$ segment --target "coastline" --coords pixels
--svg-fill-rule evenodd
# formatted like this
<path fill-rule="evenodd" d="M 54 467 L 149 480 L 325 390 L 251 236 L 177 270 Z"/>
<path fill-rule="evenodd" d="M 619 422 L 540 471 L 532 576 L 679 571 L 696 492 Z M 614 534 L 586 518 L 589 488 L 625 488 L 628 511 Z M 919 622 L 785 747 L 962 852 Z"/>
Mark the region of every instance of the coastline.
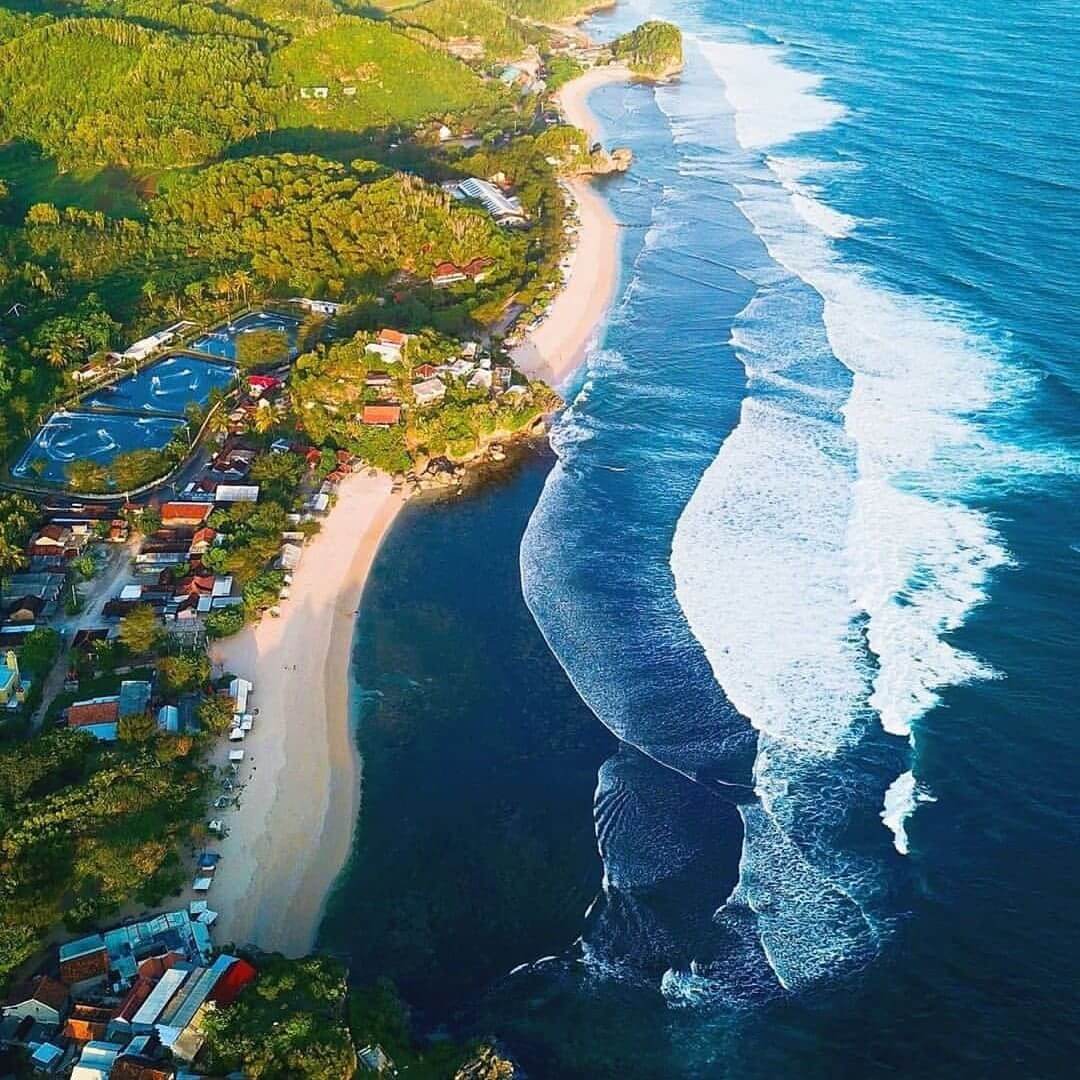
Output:
<path fill-rule="evenodd" d="M 335 880 L 348 859 L 360 810 L 362 767 L 351 724 L 349 667 L 358 606 L 376 550 L 406 498 L 392 493 L 390 476 L 364 474 L 346 479 L 319 535 L 308 545 L 279 618 L 266 617 L 211 649 L 216 667 L 251 680 L 258 717 L 244 747 L 248 753 L 238 777 L 243 785 L 240 809 L 222 812 L 230 834 L 213 846 L 224 857 L 209 902 L 219 914 L 216 937 L 298 957 L 311 951 Z M 581 220 L 572 269 L 544 319 L 512 353 L 515 363 L 530 376 L 558 386 L 576 370 L 601 327 L 616 287 L 620 226 L 588 176 L 565 183 Z M 599 126 L 586 101 L 596 87 L 632 78 L 622 64 L 590 69 L 561 89 L 558 100 L 567 120 L 597 141 Z M 223 740 L 213 762 L 227 768 L 230 744 Z M 345 563 L 349 570 L 340 578 L 334 571 Z"/>
<path fill-rule="evenodd" d="M 515 364 L 531 378 L 540 378 L 556 388 L 574 372 L 597 335 L 614 295 L 618 274 L 619 226 L 605 199 L 598 193 L 590 177 L 575 177 L 564 183 L 575 205 L 580 223 L 577 243 L 572 254 L 572 266 L 566 282 L 548 308 L 544 321 L 529 331 L 525 340 L 510 351 Z M 567 122 L 586 131 L 591 142 L 598 141 L 599 124 L 587 104 L 588 96 L 600 86 L 631 80 L 631 72 L 620 63 L 593 68 L 563 86 L 556 95 Z"/>
<path fill-rule="evenodd" d="M 301 957 L 312 949 L 328 894 L 349 853 L 359 810 L 361 767 L 350 720 L 348 675 L 357 608 L 375 552 L 405 499 L 392 491 L 390 476 L 364 474 L 346 478 L 320 533 L 308 545 L 279 618 L 269 617 L 212 647 L 216 666 L 251 680 L 258 717 L 244 747 L 247 756 L 240 769 L 240 808 L 222 813 L 230 833 L 213 847 L 222 853 L 222 865 L 208 900 L 219 915 L 217 938 Z M 230 744 L 223 739 L 214 764 L 226 765 Z"/>

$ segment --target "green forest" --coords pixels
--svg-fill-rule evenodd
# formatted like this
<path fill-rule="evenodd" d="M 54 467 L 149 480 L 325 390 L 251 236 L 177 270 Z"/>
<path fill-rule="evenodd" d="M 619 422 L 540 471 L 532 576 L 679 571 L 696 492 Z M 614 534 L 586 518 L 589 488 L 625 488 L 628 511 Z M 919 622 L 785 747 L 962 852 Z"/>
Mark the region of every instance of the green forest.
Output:
<path fill-rule="evenodd" d="M 233 575 L 241 603 L 211 612 L 204 624 L 210 640 L 234 633 L 278 603 L 286 577 L 271 565 L 309 490 L 350 457 L 394 473 L 421 472 L 433 457 L 466 458 L 488 440 L 522 432 L 559 404 L 552 390 L 505 367 L 497 335 L 479 353 L 493 358 L 500 393 L 442 371 L 446 399 L 426 407 L 413 383 L 514 314 L 536 316 L 559 287 L 568 231 L 561 177 L 588 171 L 593 161 L 585 134 L 553 118 L 550 90 L 581 69 L 576 58 L 552 55 L 552 24 L 599 6 L 586 0 L 34 0 L 0 0 L 0 457 L 9 466 L 54 407 L 74 404 L 114 350 L 179 319 L 204 327 L 248 307 L 304 295 L 343 304 L 332 327 L 314 314 L 302 325 L 286 394 L 251 422 L 251 482 L 260 486 L 260 501 L 217 508 L 207 522 L 217 536 L 200 563 L 208 573 Z M 112 918 L 127 905 L 156 906 L 175 894 L 186 877 L 184 858 L 206 842 L 207 799 L 215 778 L 207 754 L 232 720 L 204 646 L 180 648 L 145 605 L 121 618 L 118 637 L 64 655 L 76 679 L 54 698 L 38 724 L 0 731 L 0 985 L 34 954 L 58 925 L 77 932 Z M 447 1077 L 472 1053 L 483 1066 L 496 1060 L 490 1048 L 411 1044 L 406 1008 L 386 984 L 347 994 L 343 970 L 330 961 L 257 957 L 262 977 L 208 1032 L 213 1063 L 254 1076 L 349 1076 L 359 1047 L 379 1039 L 414 1077 Z M 154 680 L 156 700 L 194 710 L 186 735 L 164 733 L 151 712 L 124 718 L 113 745 L 56 725 L 76 697 L 116 694 L 124 678 Z M 66 470 L 73 491 L 129 490 L 188 457 L 191 447 L 180 437 L 165 449 L 118 454 L 107 470 L 94 460 L 74 460 Z M 42 518 L 34 501 L 9 493 L 0 500 L 0 575 L 25 568 L 27 540 Z M 502 228 L 480 206 L 456 199 L 443 186 L 468 176 L 492 178 L 519 197 L 527 220 Z M 665 71 L 682 43 L 652 22 L 615 43 L 614 52 L 641 74 Z M 29 635 L 18 657 L 38 697 L 62 645 L 50 629 Z M 236 359 L 245 372 L 275 363 L 288 348 L 282 333 L 266 331 L 246 338 Z M 550 86 L 504 86 L 501 68 L 525 55 L 543 68 Z M 400 361 L 391 364 L 366 349 L 384 325 L 410 334 Z M 387 401 L 386 393 L 406 406 L 399 424 L 364 424 L 363 406 Z M 224 438 L 229 408 L 191 408 L 188 421 Z M 464 267 L 478 259 L 484 275 L 448 284 L 432 274 L 442 262 Z M 154 532 L 156 511 L 145 507 L 129 516 L 138 532 Z M 191 565 L 164 572 L 164 583 L 178 585 Z"/>
<path fill-rule="evenodd" d="M 612 44 L 612 52 L 616 59 L 625 63 L 635 74 L 651 78 L 663 78 L 679 71 L 683 64 L 681 31 L 674 24 L 652 19 L 616 39 Z"/>
<path fill-rule="evenodd" d="M 465 336 L 497 318 L 513 296 L 527 308 L 556 282 L 563 210 L 551 154 L 570 145 L 564 133 L 536 130 L 536 103 L 505 91 L 489 64 L 544 38 L 529 21 L 544 5 L 500 5 L 491 0 L 440 0 L 363 9 L 376 18 L 361 18 L 332 0 L 45 0 L 0 10 L 0 453 L 8 462 L 56 402 L 72 395 L 75 370 L 166 321 L 219 319 L 242 301 L 301 294 L 325 296 L 367 308 L 391 298 L 399 305 L 398 322 Z M 500 231 L 481 210 L 450 200 L 437 184 L 472 173 L 502 172 L 517 187 L 534 225 L 528 232 Z M 428 279 L 437 263 L 491 259 L 484 281 L 447 290 L 433 290 Z M 466 63 L 448 52 L 449 42 L 468 37 L 483 43 L 484 58 Z M 435 131 L 444 122 L 473 136 L 465 145 L 439 146 Z"/>

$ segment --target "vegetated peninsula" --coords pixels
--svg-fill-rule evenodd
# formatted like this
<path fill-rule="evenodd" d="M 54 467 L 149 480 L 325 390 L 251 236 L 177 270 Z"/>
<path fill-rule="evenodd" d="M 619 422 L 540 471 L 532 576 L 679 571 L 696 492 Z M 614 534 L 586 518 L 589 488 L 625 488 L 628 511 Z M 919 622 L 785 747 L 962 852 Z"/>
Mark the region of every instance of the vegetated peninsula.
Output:
<path fill-rule="evenodd" d="M 392 989 L 347 994 L 341 971 L 327 961 L 268 960 L 254 948 L 309 950 L 324 893 L 347 854 L 356 787 L 344 698 L 352 615 L 374 550 L 405 496 L 422 487 L 459 485 L 464 463 L 502 458 L 501 442 L 539 430 L 559 399 L 541 377 L 564 372 L 589 336 L 608 295 L 582 273 L 613 281 L 614 226 L 586 195 L 582 177 L 627 165 L 566 120 L 557 89 L 611 55 L 567 23 L 597 5 L 571 0 L 385 0 L 363 9 L 326 0 L 75 0 L 0 10 L 0 454 L 6 491 L 0 498 L 0 983 L 37 975 L 11 1015 L 57 1016 L 50 1030 L 29 1026 L 12 1052 L 20 1062 L 46 1044 L 69 1064 L 81 1054 L 79 1038 L 95 1008 L 126 1017 L 165 975 L 162 967 L 131 967 L 120 918 L 167 913 L 135 924 L 148 943 L 180 938 L 191 972 L 216 971 L 218 1021 L 205 1018 L 211 975 L 183 981 L 183 1020 L 152 1053 L 165 1076 L 179 1061 L 259 1075 L 350 1077 L 364 1046 L 443 1077 L 466 1062 L 465 1048 L 414 1046 Z M 647 36 L 625 55 L 635 72 L 666 73 L 672 58 Z M 577 295 L 572 316 L 545 321 L 553 302 Z M 246 951 L 216 955 L 209 927 Z M 285 1014 L 300 1017 L 287 1035 L 276 1029 Z M 373 986 L 379 971 L 352 975 Z"/>
<path fill-rule="evenodd" d="M 682 37 L 681 30 L 673 24 L 658 20 L 650 20 L 616 39 L 610 47 L 616 60 L 626 64 L 635 75 L 654 80 L 668 79 L 683 69 Z"/>

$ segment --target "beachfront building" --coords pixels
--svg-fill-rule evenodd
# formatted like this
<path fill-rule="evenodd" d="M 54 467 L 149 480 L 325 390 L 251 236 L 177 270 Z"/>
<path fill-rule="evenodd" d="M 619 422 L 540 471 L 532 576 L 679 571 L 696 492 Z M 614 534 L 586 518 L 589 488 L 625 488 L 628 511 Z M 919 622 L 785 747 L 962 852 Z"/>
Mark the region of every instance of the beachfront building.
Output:
<path fill-rule="evenodd" d="M 463 200 L 479 202 L 498 224 L 509 226 L 523 225 L 528 219 L 518 198 L 505 194 L 500 188 L 490 181 L 474 177 L 458 182 L 450 182 L 443 187 L 454 197 Z"/>

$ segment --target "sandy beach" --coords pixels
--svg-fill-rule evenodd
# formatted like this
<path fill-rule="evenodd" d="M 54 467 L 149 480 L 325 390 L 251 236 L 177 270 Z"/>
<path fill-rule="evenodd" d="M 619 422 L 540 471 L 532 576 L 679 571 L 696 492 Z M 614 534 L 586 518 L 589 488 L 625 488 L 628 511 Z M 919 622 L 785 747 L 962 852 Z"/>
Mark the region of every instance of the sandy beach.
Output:
<path fill-rule="evenodd" d="M 404 500 L 392 492 L 389 476 L 364 474 L 347 478 L 320 534 L 308 544 L 279 618 L 268 617 L 214 647 L 214 663 L 255 683 L 251 703 L 258 711 L 254 728 L 243 744 L 247 756 L 240 769 L 240 808 L 215 813 L 227 824 L 229 836 L 213 845 L 223 856 L 207 901 L 220 916 L 215 935 L 220 943 L 247 943 L 299 957 L 312 948 L 326 897 L 349 852 L 360 799 L 360 765 L 350 721 L 348 673 L 357 606 L 376 550 Z M 215 762 L 225 764 L 231 744 L 223 740 Z"/>
<path fill-rule="evenodd" d="M 577 242 L 567 283 L 549 307 L 545 318 L 512 353 L 515 363 L 532 378 L 539 378 L 557 387 L 570 375 L 581 361 L 595 337 L 613 297 L 618 271 L 618 225 L 607 204 L 588 178 L 574 178 L 565 183 L 576 204 L 580 224 Z M 630 73 L 620 64 L 591 69 L 562 88 L 558 96 L 563 113 L 569 123 L 586 130 L 592 143 L 598 140 L 598 123 L 586 104 L 589 94 L 600 85 L 628 80 Z"/>
<path fill-rule="evenodd" d="M 349 853 L 360 804 L 361 764 L 354 742 L 350 712 L 348 674 L 357 608 L 374 554 L 404 500 L 391 492 L 390 477 L 362 475 L 347 478 L 320 534 L 308 544 L 279 618 L 270 617 L 213 647 L 216 667 L 246 678 L 254 684 L 251 707 L 258 710 L 254 728 L 242 745 L 246 755 L 239 772 L 240 807 L 212 812 L 226 824 L 229 835 L 212 845 L 223 856 L 207 901 L 219 915 L 215 938 L 299 956 L 312 949 L 326 898 Z M 567 182 L 580 218 L 579 236 L 568 281 L 550 307 L 547 317 L 515 352 L 514 361 L 531 374 L 558 386 L 584 357 L 611 301 L 617 279 L 618 225 L 606 204 L 587 178 Z M 559 98 L 567 119 L 596 139 L 597 125 L 585 102 L 595 87 L 628 78 L 627 70 L 613 66 L 592 70 L 563 88 Z M 229 751 L 240 745 L 222 740 L 214 763 L 226 767 Z"/>

